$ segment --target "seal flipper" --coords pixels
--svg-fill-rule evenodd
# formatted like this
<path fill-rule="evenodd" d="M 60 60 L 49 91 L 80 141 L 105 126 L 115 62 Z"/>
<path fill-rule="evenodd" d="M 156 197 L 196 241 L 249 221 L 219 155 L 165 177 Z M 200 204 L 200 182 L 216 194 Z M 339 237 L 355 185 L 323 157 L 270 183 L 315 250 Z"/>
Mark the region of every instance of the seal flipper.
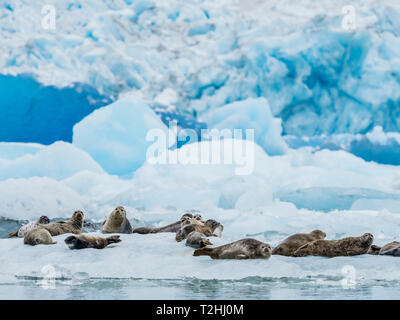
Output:
<path fill-rule="evenodd" d="M 400 248 L 392 248 L 394 249 L 390 249 L 385 251 L 379 254 L 382 255 L 387 255 L 396 256 L 400 256 Z"/>
<path fill-rule="evenodd" d="M 18 236 L 18 231 L 14 232 L 9 234 L 9 238 L 16 237 Z"/>
<path fill-rule="evenodd" d="M 214 253 L 214 249 L 212 248 L 199 248 L 201 249 L 196 249 L 193 254 L 193 256 L 202 256 L 204 255 L 209 256 L 214 259 L 217 258 L 217 254 Z"/>
<path fill-rule="evenodd" d="M 106 238 L 107 242 L 107 246 L 108 245 L 112 243 L 117 243 L 123 241 L 119 238 L 121 237 L 117 235 L 115 236 L 113 236 Z"/>
<path fill-rule="evenodd" d="M 249 259 L 249 257 L 247 255 L 243 254 L 237 254 L 236 257 L 236 259 Z"/>
<path fill-rule="evenodd" d="M 371 246 L 367 253 L 371 255 L 379 255 L 379 253 L 381 249 L 382 248 L 376 245 L 371 245 Z"/>

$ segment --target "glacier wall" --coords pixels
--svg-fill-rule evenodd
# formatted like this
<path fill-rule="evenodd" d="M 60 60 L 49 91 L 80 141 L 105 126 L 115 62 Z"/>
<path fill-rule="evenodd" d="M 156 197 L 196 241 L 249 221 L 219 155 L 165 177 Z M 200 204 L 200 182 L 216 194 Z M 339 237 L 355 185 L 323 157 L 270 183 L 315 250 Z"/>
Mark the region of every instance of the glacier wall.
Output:
<path fill-rule="evenodd" d="M 0 141 L 7 142 L 34 142 L 44 144 L 50 144 L 56 141 L 60 140 L 72 142 L 72 129 L 73 125 L 98 108 L 106 104 L 110 103 L 110 99 L 101 95 L 93 88 L 84 84 L 72 84 L 68 87 L 60 88 L 53 86 L 44 86 L 28 75 L 10 76 L 12 75 L 0 75 Z"/>
<path fill-rule="evenodd" d="M 216 3 L 210 0 L 199 1 L 173 0 L 166 2 L 143 0 L 121 1 L 61 0 L 54 4 L 57 11 L 56 32 L 42 28 L 42 8 L 47 2 L 42 0 L 27 5 L 24 0 L 5 1 L 0 8 L 0 74 L 16 75 L 26 72 L 33 73 L 42 84 L 64 87 L 76 82 L 85 83 L 98 89 L 101 93 L 114 98 L 127 91 L 135 91 L 150 105 L 166 90 L 171 90 L 177 94 L 172 106 L 181 113 L 199 117 L 227 104 L 249 98 L 265 97 L 269 102 L 273 115 L 282 119 L 283 134 L 302 136 L 337 133 L 366 133 L 379 124 L 385 131 L 398 131 L 400 127 L 399 115 L 400 109 L 400 4 L 394 0 L 378 3 L 374 1 L 350 1 L 356 11 L 356 30 L 345 30 L 342 26 L 343 18 L 342 7 L 350 4 L 344 0 L 294 3 L 290 1 L 245 1 L 226 0 Z"/>

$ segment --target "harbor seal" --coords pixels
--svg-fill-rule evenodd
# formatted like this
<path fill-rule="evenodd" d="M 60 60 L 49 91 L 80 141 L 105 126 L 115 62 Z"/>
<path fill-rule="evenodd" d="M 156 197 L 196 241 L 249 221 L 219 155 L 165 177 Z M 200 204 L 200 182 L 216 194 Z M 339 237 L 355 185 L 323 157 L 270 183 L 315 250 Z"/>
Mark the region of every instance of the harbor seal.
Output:
<path fill-rule="evenodd" d="M 180 230 L 176 233 L 176 237 L 175 238 L 177 242 L 181 242 L 182 240 L 186 239 L 191 232 L 196 231 L 205 235 L 206 236 L 211 236 L 213 235 L 212 230 L 209 226 L 205 224 L 189 223 L 190 224 L 183 225 Z"/>
<path fill-rule="evenodd" d="M 212 232 L 214 236 L 220 237 L 222 236 L 222 232 L 224 228 L 223 225 L 215 220 L 211 219 L 209 219 L 204 223 L 210 227 Z"/>
<path fill-rule="evenodd" d="M 102 229 L 102 233 L 116 233 L 131 234 L 132 232 L 132 228 L 130 223 L 126 216 L 126 212 L 124 208 L 125 207 L 120 206 L 116 208 L 115 208 L 103 223 Z"/>
<path fill-rule="evenodd" d="M 380 249 L 379 254 L 380 255 L 387 255 L 396 256 L 400 256 L 400 242 L 395 241 L 385 245 Z"/>
<path fill-rule="evenodd" d="M 24 239 L 24 244 L 28 244 L 33 246 L 41 244 L 45 244 L 47 245 L 51 244 L 55 244 L 58 242 L 54 242 L 51 235 L 49 231 L 43 228 L 39 227 L 29 231 L 25 236 Z"/>
<path fill-rule="evenodd" d="M 29 222 L 29 223 L 24 225 L 17 231 L 9 234 L 9 238 L 14 237 L 24 238 L 27 233 L 32 230 L 40 226 L 40 224 L 48 224 L 50 223 L 50 219 L 46 216 L 41 216 L 37 221 Z"/>
<path fill-rule="evenodd" d="M 72 216 L 68 221 L 63 221 L 55 222 L 48 224 L 40 224 L 40 227 L 45 229 L 49 231 L 52 236 L 55 236 L 63 234 L 68 233 L 78 234 L 82 232 L 84 220 L 84 215 L 82 211 L 75 211 Z"/>
<path fill-rule="evenodd" d="M 371 245 L 370 250 L 369 248 L 368 254 L 373 255 L 379 255 L 381 249 L 382 248 L 376 245 Z"/>
<path fill-rule="evenodd" d="M 319 230 L 315 230 L 310 233 L 301 233 L 292 235 L 287 238 L 281 243 L 273 249 L 272 254 L 275 255 L 292 256 L 297 249 L 306 244 L 312 241 L 317 240 L 321 240 L 325 239 L 326 235 L 323 231 Z"/>
<path fill-rule="evenodd" d="M 298 249 L 294 252 L 293 256 L 298 257 L 302 257 L 310 255 L 328 257 L 348 256 L 352 256 L 364 254 L 368 253 L 374 239 L 373 235 L 369 233 L 365 233 L 365 234 L 359 237 L 349 237 L 337 240 L 316 240 L 308 243 L 304 245 Z"/>
<path fill-rule="evenodd" d="M 255 259 L 259 258 L 264 259 L 268 259 L 271 255 L 271 249 L 270 245 L 259 241 L 255 239 L 248 238 L 242 239 L 235 242 L 224 245 L 214 248 L 202 248 L 194 250 L 193 256 L 198 256 L 207 255 L 214 259 Z"/>
<path fill-rule="evenodd" d="M 175 233 L 180 230 L 182 223 L 184 224 L 188 222 L 190 223 L 190 219 L 193 218 L 192 214 L 187 213 L 182 216 L 180 220 L 165 226 L 157 228 L 152 228 L 142 227 L 133 229 L 132 233 L 147 234 L 152 233 L 171 232 Z"/>
<path fill-rule="evenodd" d="M 192 232 L 189 233 L 186 240 L 186 246 L 189 246 L 193 248 L 202 248 L 209 245 L 213 245 L 212 244 L 209 239 L 207 239 L 205 235 L 199 232 L 195 231 L 195 230 L 194 226 L 188 226 L 192 228 Z"/>
<path fill-rule="evenodd" d="M 67 237 L 64 241 L 70 249 L 82 249 L 87 248 L 102 249 L 109 245 L 109 244 L 121 242 L 120 237 L 118 235 L 105 238 L 91 236 L 87 235 L 79 234 L 80 235 L 75 235 Z"/>

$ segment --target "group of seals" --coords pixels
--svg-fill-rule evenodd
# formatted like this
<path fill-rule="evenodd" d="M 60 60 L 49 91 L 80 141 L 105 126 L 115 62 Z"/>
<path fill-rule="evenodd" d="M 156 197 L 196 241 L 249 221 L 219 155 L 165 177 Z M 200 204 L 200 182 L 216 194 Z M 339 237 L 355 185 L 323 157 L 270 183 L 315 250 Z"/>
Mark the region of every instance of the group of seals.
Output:
<path fill-rule="evenodd" d="M 14 237 L 24 238 L 27 233 L 32 230 L 35 229 L 41 225 L 50 223 L 50 219 L 46 216 L 42 216 L 36 221 L 34 221 L 22 226 L 18 231 L 14 232 L 9 234 L 9 238 Z"/>
<path fill-rule="evenodd" d="M 43 215 L 38 221 L 29 223 L 23 226 L 17 231 L 10 234 L 9 237 L 13 237 L 16 236 L 24 238 L 24 244 L 35 246 L 41 244 L 49 245 L 50 244 L 55 244 L 58 242 L 53 241 L 52 236 L 56 236 L 69 233 L 75 234 L 72 236 L 67 237 L 64 241 L 70 249 L 80 249 L 89 248 L 102 249 L 112 243 L 120 242 L 119 236 L 113 236 L 105 238 L 83 235 L 82 233 L 84 222 L 84 215 L 82 211 L 75 211 L 70 219 L 66 221 L 61 221 L 50 223 L 50 219 Z M 127 230 L 130 226 L 129 221 L 127 222 L 125 210 L 121 207 L 117 207 L 111 214 L 111 219 L 105 221 L 106 228 L 107 234 L 116 224 L 112 222 L 118 221 L 120 216 L 124 214 L 125 219 L 117 229 L 121 231 Z"/>
<path fill-rule="evenodd" d="M 326 257 L 351 256 L 370 253 L 374 237 L 369 232 L 359 237 L 348 237 L 337 240 L 325 240 L 326 234 L 320 230 L 315 230 L 307 234 L 296 234 L 287 238 L 272 251 L 272 254 L 296 257 L 302 257 L 312 255 Z"/>

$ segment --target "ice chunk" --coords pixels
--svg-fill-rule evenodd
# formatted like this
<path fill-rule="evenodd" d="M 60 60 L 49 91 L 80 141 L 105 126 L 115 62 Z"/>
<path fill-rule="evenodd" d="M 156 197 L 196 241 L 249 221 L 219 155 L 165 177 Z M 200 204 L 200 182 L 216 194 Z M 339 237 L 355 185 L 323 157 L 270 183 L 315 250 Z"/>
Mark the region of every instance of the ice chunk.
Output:
<path fill-rule="evenodd" d="M 33 147 L 29 144 L 25 147 L 21 144 L 19 148 L 14 148 L 16 144 L 11 144 L 11 148 L 17 152 L 24 152 L 18 157 L 12 157 L 15 159 L 3 159 L 0 155 L 0 180 L 12 178 L 25 178 L 37 176 L 40 177 L 49 177 L 58 180 L 63 179 L 83 170 L 88 170 L 93 172 L 102 173 L 103 171 L 99 164 L 92 159 L 89 154 L 84 151 L 77 148 L 70 143 L 62 142 L 58 142 L 46 147 Z M 2 144 L 0 150 L 6 148 L 9 144 Z"/>
<path fill-rule="evenodd" d="M 12 179 L 0 181 L 0 192 L 1 196 L 0 207 L 0 216 L 12 219 L 18 219 L 37 220 L 41 215 L 46 215 L 50 218 L 55 218 L 59 217 L 70 218 L 72 214 L 75 210 L 85 210 L 87 206 L 84 199 L 74 191 L 58 182 L 49 178 L 44 178 L 34 177 L 27 179 Z"/>
<path fill-rule="evenodd" d="M 150 141 L 146 141 L 146 136 L 150 129 L 161 130 L 168 138 L 168 129 L 149 107 L 146 103 L 133 96 L 128 96 L 120 99 L 112 104 L 97 110 L 74 126 L 73 131 L 73 144 L 79 148 L 88 152 L 108 173 L 120 175 L 126 175 L 131 173 L 141 166 L 145 162 L 147 148 L 154 142 Z"/>
<path fill-rule="evenodd" d="M 287 147 L 285 142 L 281 135 L 282 131 L 281 120 L 273 117 L 268 101 L 264 98 L 259 98 L 257 99 L 249 99 L 232 103 L 211 111 L 204 115 L 202 119 L 208 124 L 209 128 L 215 128 L 220 130 L 227 129 L 239 129 L 243 130 L 243 138 L 245 138 L 245 129 L 254 129 L 255 142 L 261 146 L 269 155 L 279 155 L 285 153 Z"/>

